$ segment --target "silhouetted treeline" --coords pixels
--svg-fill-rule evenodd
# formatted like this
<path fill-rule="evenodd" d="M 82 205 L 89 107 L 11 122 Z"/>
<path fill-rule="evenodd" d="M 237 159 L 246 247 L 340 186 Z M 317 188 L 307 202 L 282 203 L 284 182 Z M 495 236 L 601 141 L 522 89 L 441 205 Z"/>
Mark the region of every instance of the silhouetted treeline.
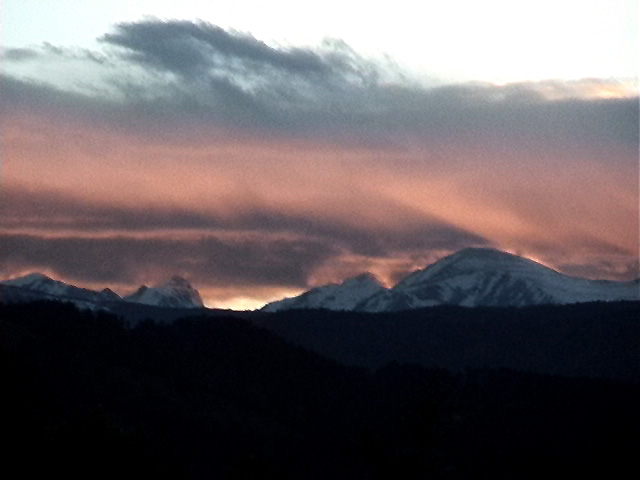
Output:
<path fill-rule="evenodd" d="M 574 305 L 551 305 L 515 308 L 441 306 L 394 313 L 373 314 L 350 312 L 334 312 L 326 310 L 288 311 L 252 317 L 252 321 L 299 345 L 346 364 L 378 368 L 392 362 L 417 364 L 427 367 L 463 371 L 469 368 L 506 368 L 543 374 L 623 380 L 640 383 L 640 302 L 594 302 Z"/>
<path fill-rule="evenodd" d="M 640 386 L 614 381 L 544 376 L 508 370 L 470 370 L 462 374 L 394 362 L 374 371 L 344 366 L 295 346 L 269 332 L 236 318 L 187 318 L 165 326 L 147 320 L 130 329 L 112 315 L 79 311 L 72 306 L 55 303 L 0 306 L 1 433 L 5 446 L 2 459 L 5 471 L 16 469 L 23 476 L 62 474 L 67 478 L 112 478 L 117 475 L 165 478 L 341 478 L 563 478 L 595 473 L 617 478 L 628 468 L 637 468 Z"/>

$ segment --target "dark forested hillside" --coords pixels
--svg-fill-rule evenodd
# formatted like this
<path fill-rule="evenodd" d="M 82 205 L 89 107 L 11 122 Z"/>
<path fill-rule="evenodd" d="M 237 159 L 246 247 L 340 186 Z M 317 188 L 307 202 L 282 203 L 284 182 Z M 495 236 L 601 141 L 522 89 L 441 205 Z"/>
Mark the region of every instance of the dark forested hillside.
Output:
<path fill-rule="evenodd" d="M 0 306 L 0 372 L 3 384 L 0 404 L 3 444 L 3 468 L 25 476 L 62 474 L 67 478 L 111 478 L 116 475 L 164 478 L 359 478 L 567 478 L 590 472 L 619 478 L 635 467 L 640 445 L 638 441 L 640 386 L 618 381 L 540 375 L 509 370 L 477 369 L 458 373 L 393 362 L 371 371 L 342 365 L 292 345 L 269 332 L 237 318 L 190 318 L 163 325 L 147 321 L 130 328 L 113 316 L 80 311 L 71 306 L 52 302 Z"/>
<path fill-rule="evenodd" d="M 570 305 L 551 305 L 515 308 L 442 306 L 394 313 L 372 314 L 318 310 L 280 312 L 254 318 L 255 322 L 295 343 L 347 364 L 377 368 L 393 361 L 460 371 L 470 368 L 507 368 L 543 374 L 625 380 L 640 383 L 640 302 L 595 302 Z"/>

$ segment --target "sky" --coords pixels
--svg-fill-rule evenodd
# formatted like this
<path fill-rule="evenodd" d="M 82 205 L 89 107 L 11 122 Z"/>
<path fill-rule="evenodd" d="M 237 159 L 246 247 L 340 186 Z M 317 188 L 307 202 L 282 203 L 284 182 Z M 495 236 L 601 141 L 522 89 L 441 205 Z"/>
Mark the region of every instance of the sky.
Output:
<path fill-rule="evenodd" d="M 200 290 L 207 306 L 243 309 L 370 271 L 388 285 L 450 253 L 468 247 L 491 247 L 526 256 L 570 275 L 627 281 L 638 277 L 639 238 L 638 83 L 638 1 L 537 1 L 359 2 L 156 1 L 4 0 L 0 5 L 0 279 L 38 271 L 85 288 L 111 288 L 122 294 L 181 274 Z"/>

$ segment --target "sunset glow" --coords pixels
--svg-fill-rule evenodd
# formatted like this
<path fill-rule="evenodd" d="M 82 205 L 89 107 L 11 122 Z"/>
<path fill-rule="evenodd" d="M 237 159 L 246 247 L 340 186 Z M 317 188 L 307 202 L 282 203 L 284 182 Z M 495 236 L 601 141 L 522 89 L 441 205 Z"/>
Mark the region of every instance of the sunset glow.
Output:
<path fill-rule="evenodd" d="M 207 306 L 244 309 L 370 270 L 388 285 L 447 254 L 468 246 L 490 246 L 527 256 L 562 272 L 594 278 L 629 280 L 637 277 L 639 248 L 638 79 L 613 70 L 638 60 L 631 53 L 622 61 L 572 78 L 558 65 L 556 75 L 522 77 L 527 68 L 492 73 L 470 68 L 458 80 L 452 79 L 461 64 L 454 61 L 432 80 L 421 65 L 410 71 L 369 54 L 385 46 L 370 43 L 366 31 L 351 45 L 335 40 L 316 46 L 286 44 L 256 37 L 266 26 L 251 34 L 207 19 L 211 12 L 176 20 L 141 16 L 120 4 L 123 19 L 94 34 L 95 43 L 40 43 L 14 25 L 8 31 L 3 50 L 0 105 L 2 168 L 0 223 L 0 277 L 5 278 L 36 270 L 89 288 L 112 288 L 120 293 L 179 274 L 189 279 L 201 292 Z M 579 64 L 592 46 L 579 19 L 571 48 Z M 517 24 L 506 22 L 493 40 L 516 46 Z M 22 21 L 14 1 L 4 11 Z M 433 55 L 438 66 L 447 52 L 445 47 Z M 506 18 L 515 23 L 520 14 L 510 7 Z M 354 49 L 365 44 L 371 47 L 367 57 Z M 537 43 L 527 41 L 521 45 L 530 54 Z M 535 67 L 546 72 L 558 58 Z M 157 16 L 171 8 L 159 2 Z M 487 57 L 486 65 L 498 64 L 499 57 Z M 229 9 L 221 17 L 240 18 Z M 541 56 L 550 47 L 540 43 Z"/>

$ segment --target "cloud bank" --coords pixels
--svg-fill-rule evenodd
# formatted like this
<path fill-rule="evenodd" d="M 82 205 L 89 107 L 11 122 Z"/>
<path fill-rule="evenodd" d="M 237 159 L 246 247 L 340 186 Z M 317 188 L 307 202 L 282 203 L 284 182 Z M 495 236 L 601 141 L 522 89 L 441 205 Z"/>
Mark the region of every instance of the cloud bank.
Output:
<path fill-rule="evenodd" d="M 0 271 L 9 274 L 33 268 L 49 269 L 80 281 L 131 284 L 145 271 L 150 280 L 179 271 L 211 288 L 297 289 L 371 268 L 391 282 L 405 272 L 465 246 L 493 246 L 535 256 L 565 271 L 596 277 L 627 279 L 637 276 L 638 236 L 638 90 L 628 83 L 598 79 L 507 84 L 426 85 L 407 80 L 393 64 L 366 59 L 336 39 L 314 48 L 271 46 L 245 33 L 228 31 L 204 22 L 149 20 L 121 24 L 100 37 L 103 51 L 70 50 L 50 45 L 5 50 L 0 115 L 4 169 Z M 61 75 L 49 78 L 34 74 L 42 64 L 59 70 Z"/>

